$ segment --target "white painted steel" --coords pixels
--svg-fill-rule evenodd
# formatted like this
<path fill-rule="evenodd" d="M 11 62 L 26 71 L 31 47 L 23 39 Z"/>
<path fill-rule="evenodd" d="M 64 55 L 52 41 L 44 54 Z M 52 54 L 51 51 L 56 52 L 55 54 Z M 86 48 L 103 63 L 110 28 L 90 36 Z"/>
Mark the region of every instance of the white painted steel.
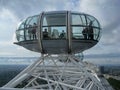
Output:
<path fill-rule="evenodd" d="M 16 88 L 29 89 L 46 90 L 105 90 L 101 83 L 96 77 L 91 70 L 91 72 L 90 72 L 86 69 L 88 68 L 85 63 L 84 63 L 73 55 L 65 55 L 55 56 L 47 55 L 43 55 L 41 58 L 26 69 L 23 71 L 7 84 L 1 88 Z M 64 58 L 62 61 L 59 59 L 64 57 Z M 21 86 L 21 87 L 18 86 L 22 85 Z M 43 81 L 40 81 L 41 80 Z"/>

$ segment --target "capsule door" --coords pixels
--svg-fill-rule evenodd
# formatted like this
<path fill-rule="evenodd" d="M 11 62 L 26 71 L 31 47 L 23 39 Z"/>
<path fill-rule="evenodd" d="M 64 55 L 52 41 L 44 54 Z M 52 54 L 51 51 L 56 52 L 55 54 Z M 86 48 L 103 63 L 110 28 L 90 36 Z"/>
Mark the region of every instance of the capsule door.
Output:
<path fill-rule="evenodd" d="M 44 14 L 42 20 L 42 24 L 41 28 L 42 26 L 41 30 L 42 46 L 44 53 L 57 54 L 62 53 L 66 53 L 67 51 L 67 37 L 66 22 L 66 14 L 62 13 L 57 14 L 57 13 L 52 14 L 54 13 L 50 14 Z"/>

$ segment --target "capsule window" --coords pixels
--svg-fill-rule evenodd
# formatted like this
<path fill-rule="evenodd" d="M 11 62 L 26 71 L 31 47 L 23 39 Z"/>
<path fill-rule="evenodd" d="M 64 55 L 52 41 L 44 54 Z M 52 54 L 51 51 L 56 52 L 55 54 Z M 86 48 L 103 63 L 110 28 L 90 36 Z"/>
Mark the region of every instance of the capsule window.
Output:
<path fill-rule="evenodd" d="M 86 19 L 84 14 L 82 15 L 81 13 L 80 18 L 81 16 L 82 25 L 86 26 Z"/>
<path fill-rule="evenodd" d="M 66 37 L 66 15 L 64 14 L 51 14 L 47 15 L 48 14 L 44 15 L 43 21 L 42 32 L 42 38 L 45 39 L 65 39 Z"/>
<path fill-rule="evenodd" d="M 87 20 L 88 32 L 88 39 L 97 40 L 99 40 L 100 36 L 100 26 L 98 22 L 94 17 L 88 15 L 86 16 Z"/>
<path fill-rule="evenodd" d="M 33 40 L 37 39 L 36 31 L 37 27 L 37 24 L 38 16 L 32 16 L 34 17 L 29 17 L 26 21 L 25 35 L 26 40 Z"/>
<path fill-rule="evenodd" d="M 23 21 L 18 28 L 16 32 L 16 37 L 17 41 L 24 41 L 25 40 L 24 35 L 25 25 L 25 21 Z"/>
<path fill-rule="evenodd" d="M 16 33 L 16 37 L 17 41 L 24 41 L 24 30 L 17 30 Z"/>
<path fill-rule="evenodd" d="M 94 31 L 94 40 L 99 40 L 101 36 L 101 32 L 100 31 L 102 30 L 95 28 Z"/>
<path fill-rule="evenodd" d="M 71 16 L 72 20 L 71 18 L 72 22 L 71 20 L 72 33 L 72 39 L 83 39 L 84 37 L 82 32 L 86 24 L 86 20 L 84 15 L 78 14 L 72 14 L 72 18 Z"/>
<path fill-rule="evenodd" d="M 25 25 L 25 21 L 21 23 L 18 29 L 24 29 Z"/>
<path fill-rule="evenodd" d="M 72 39 L 83 39 L 84 38 L 82 33 L 83 29 L 83 27 L 80 27 L 76 26 L 78 27 L 74 26 L 72 28 Z"/>
<path fill-rule="evenodd" d="M 80 15 L 73 14 L 72 17 L 72 25 L 82 25 L 82 21 Z"/>
<path fill-rule="evenodd" d="M 95 27 L 100 27 L 99 23 L 98 22 L 94 17 L 88 15 L 86 16 L 87 20 L 87 25 L 91 24 L 89 23 L 92 22 L 92 26 Z"/>

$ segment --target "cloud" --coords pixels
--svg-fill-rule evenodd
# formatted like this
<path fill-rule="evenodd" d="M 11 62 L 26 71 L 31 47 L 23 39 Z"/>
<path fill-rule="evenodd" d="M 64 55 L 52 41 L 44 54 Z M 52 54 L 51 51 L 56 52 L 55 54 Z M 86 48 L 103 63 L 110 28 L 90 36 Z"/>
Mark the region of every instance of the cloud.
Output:
<path fill-rule="evenodd" d="M 29 16 L 41 13 L 42 11 L 46 11 L 61 10 L 66 10 L 66 8 L 69 9 L 73 7 L 73 2 L 74 4 L 73 0 L 58 0 L 60 1 L 56 0 L 51 0 L 53 1 L 47 0 L 42 1 L 44 0 L 19 0 L 21 1 L 17 0 L 12 1 L 8 0 L 2 0 L 1 3 L 2 5 L 1 6 L 2 8 L 6 8 L 10 10 L 11 10 L 12 14 L 13 13 L 20 18 L 24 18 Z"/>
<path fill-rule="evenodd" d="M 13 53 L 8 52 L 4 51 L 6 52 L 0 52 L 0 56 L 13 56 L 15 54 Z"/>
<path fill-rule="evenodd" d="M 12 14 L 10 10 L 3 8 L 4 9 L 0 9 L 1 14 L 0 15 L 0 41 L 8 40 L 6 41 L 8 41 L 12 39 L 13 32 L 14 32 L 16 28 L 15 29 L 17 22 L 18 24 L 18 19 L 13 13 Z M 10 37 L 11 37 L 11 38 L 10 39 Z"/>
<path fill-rule="evenodd" d="M 20 46 L 10 45 L 7 46 L 7 42 L 10 41 L 12 41 L 13 34 L 15 31 L 17 25 L 20 20 L 32 15 L 39 14 L 43 11 L 62 10 L 69 10 L 82 12 L 90 14 L 94 16 L 99 20 L 102 27 L 102 36 L 100 42 L 94 47 L 89 50 L 85 51 L 85 54 L 101 54 L 106 53 L 104 54 L 113 53 L 120 53 L 120 48 L 119 50 L 120 42 L 119 43 L 120 37 L 119 35 L 120 31 L 120 22 L 119 5 L 120 1 L 118 0 L 78 0 L 11 0 L 1 0 L 0 5 L 0 13 L 1 11 L 0 18 L 0 43 L 0 50 L 1 48 L 3 52 L 8 50 L 11 51 L 13 51 L 16 55 L 18 54 L 14 52 L 19 52 L 19 49 L 22 56 L 22 52 L 28 54 L 24 54 L 26 55 L 32 53 L 29 51 L 24 49 L 18 48 Z M 2 47 L 11 47 L 6 49 L 5 48 Z M 6 42 L 3 42 L 4 41 Z M 15 50 L 12 50 L 13 49 Z"/>
<path fill-rule="evenodd" d="M 12 41 L 1 41 L 0 44 L 0 46 L 6 46 L 13 45 Z"/>
<path fill-rule="evenodd" d="M 0 13 L 1 11 L 0 18 L 0 43 L 1 41 L 0 46 L 1 51 L 0 55 L 4 55 L 5 53 L 3 52 L 11 52 L 9 54 L 12 55 L 13 54 L 10 54 L 11 53 L 14 53 L 14 55 L 19 55 L 23 56 L 21 55 L 27 56 L 28 54 L 28 56 L 32 54 L 33 55 L 37 54 L 22 48 L 19 47 L 21 46 L 16 46 L 11 44 L 7 41 L 11 41 L 12 44 L 14 40 L 15 42 L 14 33 L 17 25 L 20 20 L 32 15 L 39 14 L 43 11 L 61 10 L 66 10 L 66 7 L 68 10 L 71 6 L 71 8 L 75 5 L 71 4 L 74 2 L 71 0 L 51 0 L 53 1 L 47 0 L 43 0 L 45 1 L 39 0 L 12 0 L 14 1 L 6 0 L 1 0 L 0 3 Z M 7 53 L 6 55 L 8 55 Z"/>

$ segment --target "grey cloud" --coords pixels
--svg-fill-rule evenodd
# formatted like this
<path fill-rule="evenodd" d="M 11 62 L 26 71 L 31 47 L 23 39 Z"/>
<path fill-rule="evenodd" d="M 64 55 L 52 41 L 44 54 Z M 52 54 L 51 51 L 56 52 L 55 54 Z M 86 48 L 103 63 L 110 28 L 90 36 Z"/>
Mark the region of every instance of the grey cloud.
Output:
<path fill-rule="evenodd" d="M 120 20 L 118 18 L 116 21 L 112 22 L 109 24 L 103 27 L 104 32 L 106 33 L 110 32 L 114 30 L 118 27 L 120 26 Z"/>
<path fill-rule="evenodd" d="M 32 13 L 36 13 L 36 11 L 41 11 L 43 8 L 42 0 L 37 1 L 38 3 L 37 2 L 36 4 L 36 0 L 11 0 L 13 1 L 9 0 L 3 0 L 1 4 L 2 4 L 3 7 L 1 8 L 5 8 L 10 10 L 16 15 L 20 18 L 23 17 L 25 17 L 32 14 Z"/>
<path fill-rule="evenodd" d="M 63 10 L 67 3 L 68 2 L 72 0 L 59 0 L 61 1 L 55 0 L 1 0 L 0 4 L 2 5 L 0 5 L 2 8 L 6 8 L 10 10 L 16 15 L 20 18 L 23 18 L 24 17 L 33 15 L 38 14 L 43 11 L 52 10 Z"/>
<path fill-rule="evenodd" d="M 104 51 L 109 49 L 106 47 L 108 46 L 112 47 L 116 46 L 116 50 L 118 47 L 118 45 L 120 45 L 119 39 L 117 38 L 120 38 L 119 34 L 120 32 L 120 27 L 119 29 L 120 23 L 120 0 L 99 0 L 101 1 L 95 0 L 61 0 L 0 0 L 0 11 L 3 8 L 5 8 L 9 10 L 13 13 L 19 18 L 22 19 L 28 16 L 29 16 L 33 15 L 38 14 L 43 11 L 52 10 L 64 10 L 69 9 L 87 13 L 92 15 L 96 17 L 100 22 L 102 25 L 103 30 L 102 31 L 102 37 L 100 45 L 98 45 L 94 48 L 89 51 L 93 53 L 97 53 L 102 52 L 102 50 L 100 51 L 100 49 L 96 50 L 96 48 L 101 48 L 105 49 Z M 115 31 L 116 29 L 118 33 L 114 34 L 113 31 Z M 110 51 L 105 51 L 109 53 L 111 51 L 112 53 L 112 50 L 109 50 Z M 111 42 L 111 40 L 115 41 L 116 43 Z M 69 4 L 66 3 L 70 2 L 69 3 Z M 82 6 L 82 8 L 79 7 Z M 119 51 L 116 52 L 119 53 Z M 108 48 L 110 49 L 112 48 Z M 81 3 L 78 3 L 79 2 Z"/>

